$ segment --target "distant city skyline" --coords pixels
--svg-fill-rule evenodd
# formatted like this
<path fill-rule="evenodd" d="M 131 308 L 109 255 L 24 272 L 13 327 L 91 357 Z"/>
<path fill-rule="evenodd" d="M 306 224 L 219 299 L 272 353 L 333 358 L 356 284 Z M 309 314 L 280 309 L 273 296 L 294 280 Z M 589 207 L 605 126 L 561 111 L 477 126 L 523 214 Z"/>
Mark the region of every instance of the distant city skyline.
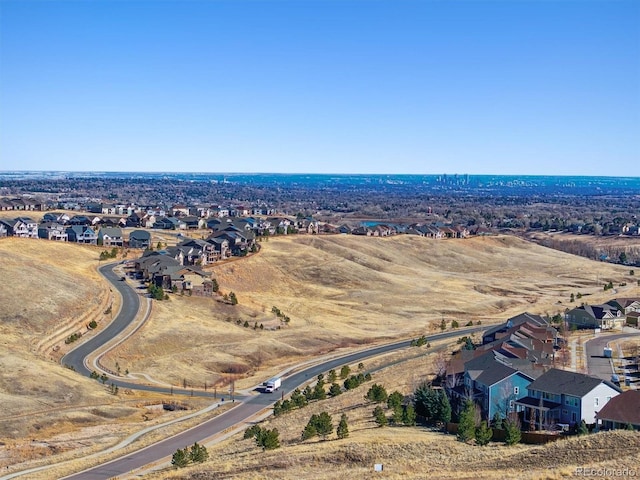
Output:
<path fill-rule="evenodd" d="M 260 173 L 542 175 L 640 176 L 640 2 L 635 0 L 515 1 L 339 1 L 290 0 L 276 1 L 60 1 L 2 0 L 0 4 L 0 170 Z"/>

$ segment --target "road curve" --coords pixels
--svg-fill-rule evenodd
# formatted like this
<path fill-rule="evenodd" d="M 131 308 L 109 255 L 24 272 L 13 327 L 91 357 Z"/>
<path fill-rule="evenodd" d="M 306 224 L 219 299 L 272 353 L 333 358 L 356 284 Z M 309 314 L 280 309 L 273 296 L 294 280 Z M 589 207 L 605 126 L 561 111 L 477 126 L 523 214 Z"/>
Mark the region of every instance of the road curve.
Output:
<path fill-rule="evenodd" d="M 235 407 L 228 411 L 188 430 L 122 457 L 64 478 L 71 480 L 88 480 L 107 479 L 125 474 L 172 455 L 176 450 L 208 438 L 247 420 L 262 410 L 271 406 L 277 400 L 322 373 L 375 356 L 411 346 L 411 340 L 406 340 L 357 352 L 325 361 L 284 377 L 280 391 L 275 394 L 263 394 L 251 396 L 235 396 Z M 78 372 L 89 377 L 90 373 L 84 362 L 85 357 L 122 332 L 135 317 L 139 307 L 139 295 L 116 275 L 111 264 L 100 268 L 101 273 L 108 279 L 121 294 L 123 300 L 121 310 L 114 321 L 100 333 L 62 358 L 62 363 L 71 366 Z M 126 382 L 110 377 L 110 382 L 126 388 L 159 392 L 213 397 L 215 393 L 180 389 L 172 389 Z M 450 338 L 481 331 L 484 327 L 477 326 L 428 336 L 429 341 Z"/>
<path fill-rule="evenodd" d="M 584 343 L 588 370 L 588 374 L 608 381 L 611 379 L 613 373 L 612 364 L 612 359 L 604 357 L 603 352 L 604 348 L 610 342 L 617 340 L 634 336 L 640 334 L 640 332 L 636 333 L 627 332 L 629 333 L 615 334 L 612 335 L 602 334 Z"/>
<path fill-rule="evenodd" d="M 99 268 L 100 273 L 105 277 L 122 296 L 122 306 L 117 316 L 107 327 L 92 338 L 71 351 L 62 357 L 61 363 L 72 368 L 77 372 L 85 376 L 90 376 L 91 372 L 85 365 L 84 360 L 87 356 L 124 331 L 129 324 L 133 321 L 139 310 L 140 302 L 138 294 L 124 282 L 119 281 L 120 277 L 113 272 L 114 264 L 108 264 Z"/>
<path fill-rule="evenodd" d="M 346 364 L 352 364 L 368 358 L 410 346 L 411 341 L 408 340 L 369 349 L 326 361 L 295 373 L 283 379 L 280 392 L 273 394 L 263 394 L 247 397 L 234 408 L 191 429 L 115 460 L 64 478 L 70 480 L 90 480 L 107 479 L 119 476 L 158 461 L 173 454 L 176 450 L 208 438 L 247 420 L 260 411 L 271 406 L 274 402 L 319 374 Z M 428 336 L 428 340 L 432 341 L 454 337 L 481 331 L 485 327 L 475 327 Z"/>

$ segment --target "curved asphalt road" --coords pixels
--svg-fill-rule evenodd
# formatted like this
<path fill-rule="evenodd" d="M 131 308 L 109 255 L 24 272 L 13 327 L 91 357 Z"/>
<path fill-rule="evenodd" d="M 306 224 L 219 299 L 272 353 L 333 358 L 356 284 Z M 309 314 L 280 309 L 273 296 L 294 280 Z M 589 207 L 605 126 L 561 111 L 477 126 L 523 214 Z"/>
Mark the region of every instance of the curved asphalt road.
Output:
<path fill-rule="evenodd" d="M 321 373 L 368 358 L 410 346 L 411 339 L 377 347 L 329 360 L 284 377 L 280 391 L 274 394 L 262 394 L 253 396 L 235 397 L 238 401 L 236 407 L 193 428 L 120 458 L 64 478 L 78 480 L 110 479 L 158 461 L 173 454 L 176 450 L 203 440 L 245 421 L 306 382 Z M 91 373 L 84 363 L 85 357 L 99 347 L 122 332 L 135 317 L 139 307 L 139 298 L 137 293 L 124 282 L 119 281 L 119 277 L 113 271 L 113 265 L 106 265 L 100 268 L 101 273 L 107 278 L 122 295 L 123 300 L 122 309 L 114 321 L 99 334 L 63 357 L 62 363 L 71 366 L 78 372 L 89 377 Z M 159 392 L 213 397 L 214 393 L 207 392 L 165 388 L 125 382 L 110 377 L 110 382 L 126 388 Z M 454 337 L 481 331 L 485 327 L 472 327 L 438 334 L 428 337 L 429 341 Z"/>
<path fill-rule="evenodd" d="M 628 338 L 632 336 L 640 334 L 640 333 L 627 333 L 611 335 L 601 335 L 590 340 L 585 343 L 585 353 L 587 357 L 588 374 L 605 380 L 610 381 L 613 373 L 612 364 L 612 360 L 603 356 L 604 348 L 610 342 L 623 338 Z"/>

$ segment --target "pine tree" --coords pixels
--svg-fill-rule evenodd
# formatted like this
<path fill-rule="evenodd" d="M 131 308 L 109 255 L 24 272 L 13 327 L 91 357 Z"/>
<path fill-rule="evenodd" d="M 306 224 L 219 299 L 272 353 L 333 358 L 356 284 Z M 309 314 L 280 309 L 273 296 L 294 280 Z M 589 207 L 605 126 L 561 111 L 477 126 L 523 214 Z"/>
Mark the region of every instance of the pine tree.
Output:
<path fill-rule="evenodd" d="M 475 431 L 476 427 L 475 422 L 475 404 L 470 400 L 466 400 L 463 410 L 460 415 L 458 428 L 457 439 L 462 442 L 467 442 L 475 437 Z"/>
<path fill-rule="evenodd" d="M 520 426 L 518 422 L 511 419 L 506 419 L 504 422 L 504 428 L 506 432 L 505 437 L 505 445 L 514 445 L 520 442 L 521 436 L 521 431 Z"/>
<path fill-rule="evenodd" d="M 342 415 L 336 432 L 339 439 L 343 439 L 347 437 L 348 437 L 349 433 L 348 429 L 348 425 L 347 421 L 348 421 L 347 415 L 343 413 Z"/>
<path fill-rule="evenodd" d="M 329 395 L 333 397 L 340 395 L 342 392 L 341 388 L 340 387 L 337 383 L 332 383 L 332 384 L 329 390 Z"/>
<path fill-rule="evenodd" d="M 378 403 L 387 402 L 388 396 L 386 390 L 382 385 L 374 384 L 368 391 L 366 395 L 367 399 L 373 402 Z"/>
<path fill-rule="evenodd" d="M 485 446 L 489 443 L 493 436 L 493 430 L 487 426 L 487 422 L 482 421 L 479 427 L 476 428 L 475 435 L 476 443 L 481 446 Z"/>
<path fill-rule="evenodd" d="M 580 435 L 584 435 L 589 433 L 589 431 L 585 421 L 583 420 L 582 419 L 577 429 L 577 434 Z"/>
<path fill-rule="evenodd" d="M 387 400 L 387 407 L 391 409 L 395 409 L 397 406 L 401 406 L 404 397 L 400 392 L 396 391 L 394 391 L 394 392 L 390 394 Z"/>
<path fill-rule="evenodd" d="M 179 449 L 173 454 L 171 462 L 173 466 L 177 468 L 181 468 L 187 466 L 189 462 L 189 453 L 187 448 L 183 449 Z"/>
<path fill-rule="evenodd" d="M 306 440 L 313 437 L 317 435 L 317 431 L 315 427 L 316 417 L 315 413 L 309 421 L 305 427 L 302 433 L 302 440 Z"/>
<path fill-rule="evenodd" d="M 326 412 L 321 412 L 318 416 L 315 426 L 318 435 L 322 436 L 324 440 L 325 438 L 333 432 L 333 428 L 332 419 L 330 415 Z"/>
<path fill-rule="evenodd" d="M 387 425 L 388 421 L 386 417 L 383 409 L 379 406 L 378 406 L 374 409 L 373 414 L 376 423 L 379 427 L 383 427 Z"/>
<path fill-rule="evenodd" d="M 412 405 L 408 405 L 404 408 L 403 412 L 402 423 L 403 421 L 404 425 L 410 426 L 414 426 L 416 423 L 416 413 L 414 408 Z"/>
<path fill-rule="evenodd" d="M 190 450 L 189 455 L 191 462 L 196 463 L 201 463 L 207 460 L 209 456 L 208 452 L 206 447 L 199 445 L 196 441 Z"/>

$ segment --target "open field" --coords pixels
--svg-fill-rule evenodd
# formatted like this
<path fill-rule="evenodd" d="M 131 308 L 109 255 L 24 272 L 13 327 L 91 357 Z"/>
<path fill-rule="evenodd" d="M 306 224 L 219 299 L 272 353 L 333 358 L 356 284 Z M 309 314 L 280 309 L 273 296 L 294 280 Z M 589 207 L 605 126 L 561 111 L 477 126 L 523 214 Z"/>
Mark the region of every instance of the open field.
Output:
<path fill-rule="evenodd" d="M 227 381 L 232 374 L 239 378 L 235 387 L 246 388 L 277 372 L 278 367 L 344 347 L 383 341 L 438 331 L 443 317 L 448 324 L 455 319 L 462 326 L 469 321 L 498 322 L 524 311 L 552 315 L 574 305 L 569 302 L 570 293 L 582 292 L 585 301 L 600 302 L 612 297 L 639 294 L 635 281 L 613 293 L 604 294 L 601 284 L 610 280 L 617 285 L 630 278 L 626 268 L 589 260 L 538 246 L 513 237 L 491 237 L 437 242 L 409 235 L 385 238 L 296 236 L 272 238 L 263 244 L 261 254 L 212 267 L 223 293 L 235 292 L 240 302 L 236 307 L 207 299 L 172 295 L 170 301 L 156 303 L 151 321 L 133 338 L 107 355 L 106 366 L 118 364 L 132 372 L 145 372 L 158 379 L 178 386 L 185 382 L 194 386 Z M 271 311 L 274 305 L 292 319 L 288 325 L 279 321 Z"/>
<path fill-rule="evenodd" d="M 634 283 L 605 295 L 599 283 L 611 280 L 616 286 L 629 278 L 627 269 L 549 250 L 510 236 L 434 242 L 423 238 L 403 236 L 386 238 L 296 236 L 273 238 L 263 243 L 261 254 L 215 266 L 213 270 L 224 293 L 235 291 L 240 303 L 235 307 L 210 299 L 172 295 L 169 302 L 155 302 L 150 323 L 105 358 L 105 365 L 148 374 L 159 380 L 181 386 L 184 381 L 196 388 L 237 377 L 236 388 L 247 388 L 278 372 L 280 368 L 326 352 L 439 330 L 440 321 L 457 319 L 462 326 L 468 321 L 498 322 L 523 311 L 553 314 L 569 306 L 569 294 L 581 292 L 589 302 L 599 302 L 615 296 L 639 295 Z M 112 396 L 98 382 L 85 379 L 49 360 L 48 339 L 82 328 L 92 314 L 103 324 L 105 302 L 110 302 L 108 286 L 95 271 L 101 247 L 86 247 L 40 240 L 6 239 L 0 240 L 0 273 L 6 281 L 1 291 L 0 397 L 4 404 L 0 427 L 5 444 L 0 447 L 0 465 L 14 464 L 21 458 L 57 456 L 76 448 L 90 450 L 116 442 L 116 436 L 147 426 L 144 404 L 159 400 L 139 394 Z M 420 367 L 399 381 L 406 393 L 422 375 Z M 274 305 L 292 319 L 287 326 L 270 311 Z M 81 447 L 74 442 L 59 444 L 60 434 L 83 439 Z M 120 429 L 104 429 L 93 439 L 96 425 L 117 425 Z"/>

